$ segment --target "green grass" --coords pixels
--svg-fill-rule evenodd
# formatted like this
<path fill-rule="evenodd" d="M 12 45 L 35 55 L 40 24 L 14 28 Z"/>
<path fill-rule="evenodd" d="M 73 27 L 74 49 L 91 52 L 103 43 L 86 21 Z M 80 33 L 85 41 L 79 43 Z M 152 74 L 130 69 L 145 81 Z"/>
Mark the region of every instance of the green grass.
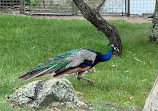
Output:
<path fill-rule="evenodd" d="M 100 32 L 92 25 L 88 21 L 84 20 L 76 20 L 54 19 L 37 18 L 24 16 L 19 16 L 0 14 L 0 81 L 0 85 L 3 86 L 7 85 L 14 84 L 19 81 L 18 79 L 18 75 L 28 70 L 39 63 L 45 61 L 50 57 L 62 52 L 77 48 L 88 48 L 99 51 L 103 53 L 107 52 L 109 48 L 107 45 L 108 41 L 104 34 Z M 76 91 L 79 91 L 83 93 L 85 98 L 83 100 L 93 105 L 93 106 L 96 111 L 105 110 L 106 103 L 112 103 L 120 107 L 138 107 L 143 108 L 146 99 L 151 89 L 152 85 L 155 80 L 158 73 L 157 67 L 158 65 L 157 59 L 158 53 L 158 44 L 149 42 L 148 37 L 151 24 L 149 23 L 130 23 L 123 21 L 118 20 L 114 21 L 108 21 L 116 27 L 121 37 L 123 46 L 123 50 L 122 57 L 114 57 L 110 60 L 106 62 L 98 64 L 95 68 L 96 68 L 96 72 L 87 74 L 86 77 L 92 79 L 94 82 L 94 86 L 91 86 L 84 81 L 82 83 L 82 87 L 79 87 L 76 77 L 72 75 L 68 77 L 72 83 Z M 10 94 L 15 91 L 12 89 L 5 88 L 0 90 L 0 110 L 4 110 L 11 111 L 13 110 L 6 102 L 5 96 Z M 112 65 L 117 65 L 116 67 L 112 67 Z M 16 86 L 19 87 L 20 85 Z"/>

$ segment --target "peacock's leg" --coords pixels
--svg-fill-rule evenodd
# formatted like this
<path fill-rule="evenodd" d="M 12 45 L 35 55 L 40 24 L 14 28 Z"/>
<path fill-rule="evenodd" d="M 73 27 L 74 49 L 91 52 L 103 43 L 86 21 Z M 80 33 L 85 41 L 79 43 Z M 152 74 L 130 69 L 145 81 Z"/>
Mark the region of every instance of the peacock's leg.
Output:
<path fill-rule="evenodd" d="M 93 85 L 93 81 L 89 79 L 83 78 L 82 75 L 84 72 L 85 71 L 81 71 L 80 73 L 79 71 L 77 77 L 79 85 L 81 85 L 80 80 L 82 79 L 87 81 L 92 85 Z"/>
<path fill-rule="evenodd" d="M 81 79 L 80 77 L 82 76 L 83 72 L 84 71 L 80 72 L 77 72 L 77 77 L 79 85 L 81 86 L 80 78 Z"/>

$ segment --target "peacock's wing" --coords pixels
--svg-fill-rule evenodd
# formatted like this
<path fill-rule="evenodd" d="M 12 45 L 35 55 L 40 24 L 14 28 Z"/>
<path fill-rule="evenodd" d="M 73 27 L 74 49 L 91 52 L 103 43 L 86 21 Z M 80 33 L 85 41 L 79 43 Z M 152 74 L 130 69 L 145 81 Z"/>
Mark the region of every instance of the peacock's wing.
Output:
<path fill-rule="evenodd" d="M 70 55 L 65 58 L 64 60 L 66 63 L 66 65 L 55 72 L 58 73 L 62 72 L 70 68 L 74 68 L 78 67 L 86 61 L 88 61 L 92 63 L 93 64 L 96 58 L 97 54 L 96 53 L 86 49 L 81 49 L 83 50 L 80 50 L 76 53 Z"/>

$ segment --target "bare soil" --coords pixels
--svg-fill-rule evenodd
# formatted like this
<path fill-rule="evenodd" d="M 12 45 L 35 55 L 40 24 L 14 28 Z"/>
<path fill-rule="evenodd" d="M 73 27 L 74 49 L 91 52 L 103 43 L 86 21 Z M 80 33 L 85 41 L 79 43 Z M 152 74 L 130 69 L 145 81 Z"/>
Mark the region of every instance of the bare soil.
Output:
<path fill-rule="evenodd" d="M 135 23 L 151 23 L 152 22 L 152 18 L 148 18 L 147 16 L 143 17 L 144 16 L 132 16 L 131 14 L 131 17 L 123 16 L 101 16 L 106 20 L 124 20 L 128 22 Z M 33 15 L 33 17 L 47 18 L 51 19 L 52 18 L 61 19 L 59 18 L 66 19 L 86 19 L 84 17 L 80 15 L 76 16 L 46 16 L 42 15 L 44 16 Z M 9 12 L 9 10 L 4 11 L 6 10 L 1 11 L 0 9 L 0 13 L 6 13 L 16 15 L 21 15 L 18 10 L 13 10 L 12 8 Z"/>
<path fill-rule="evenodd" d="M 151 23 L 152 22 L 152 18 L 143 17 L 139 16 L 140 17 L 133 16 L 133 17 L 119 16 L 101 16 L 106 20 L 124 20 L 128 22 L 135 23 Z M 58 19 L 62 18 L 63 19 L 86 19 L 82 16 L 34 16 L 36 17 L 49 18 L 49 19 L 54 18 Z"/>

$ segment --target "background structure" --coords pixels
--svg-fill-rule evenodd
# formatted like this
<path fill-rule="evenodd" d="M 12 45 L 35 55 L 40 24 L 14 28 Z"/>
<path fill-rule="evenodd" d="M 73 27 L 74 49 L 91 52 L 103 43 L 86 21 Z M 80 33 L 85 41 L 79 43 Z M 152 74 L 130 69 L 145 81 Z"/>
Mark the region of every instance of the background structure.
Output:
<path fill-rule="evenodd" d="M 78 15 L 82 14 L 80 12 L 75 5 L 72 0 L 0 0 L 0 12 L 3 13 L 8 13 L 14 11 L 19 11 L 24 14 L 37 15 Z M 124 16 L 125 15 L 129 16 L 132 15 L 137 15 L 148 16 L 153 14 L 155 8 L 155 4 L 156 0 L 106 0 L 105 4 L 102 7 L 100 11 L 101 14 L 104 15 Z M 99 0 L 87 0 L 91 5 L 93 7 L 97 4 Z"/>

